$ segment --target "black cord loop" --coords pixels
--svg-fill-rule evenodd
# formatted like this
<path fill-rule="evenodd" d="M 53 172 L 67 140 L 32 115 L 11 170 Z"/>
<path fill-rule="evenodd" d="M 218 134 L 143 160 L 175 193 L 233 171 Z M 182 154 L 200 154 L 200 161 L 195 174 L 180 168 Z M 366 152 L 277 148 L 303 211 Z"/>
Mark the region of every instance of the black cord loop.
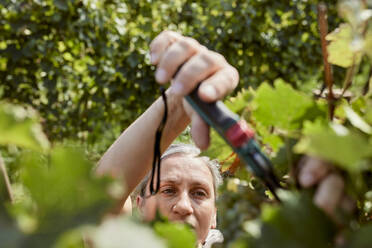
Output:
<path fill-rule="evenodd" d="M 167 101 L 167 97 L 165 93 L 165 89 L 162 87 L 160 88 L 162 96 L 162 97 L 164 104 L 164 114 L 161 122 L 160 123 L 155 135 L 154 150 L 154 154 L 152 168 L 150 186 L 150 193 L 151 195 L 155 195 L 159 190 L 160 186 L 160 180 L 161 158 L 161 152 L 160 148 L 162 135 L 167 119 L 168 111 Z M 154 181 L 155 173 L 157 173 L 157 176 L 156 185 L 154 188 Z"/>

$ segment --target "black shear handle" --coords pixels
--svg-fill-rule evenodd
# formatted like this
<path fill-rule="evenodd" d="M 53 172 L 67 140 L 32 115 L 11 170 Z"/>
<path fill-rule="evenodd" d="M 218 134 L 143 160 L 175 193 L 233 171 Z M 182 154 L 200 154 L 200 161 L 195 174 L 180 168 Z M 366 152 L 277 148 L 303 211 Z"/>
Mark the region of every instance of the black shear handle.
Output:
<path fill-rule="evenodd" d="M 238 122 L 239 116 L 230 111 L 223 103 L 222 101 L 213 102 L 211 103 L 207 103 L 203 101 L 199 98 L 198 93 L 199 85 L 191 93 L 185 97 L 188 102 L 197 112 L 202 118 L 209 125 L 216 130 L 221 134 L 223 134 L 232 126 Z"/>

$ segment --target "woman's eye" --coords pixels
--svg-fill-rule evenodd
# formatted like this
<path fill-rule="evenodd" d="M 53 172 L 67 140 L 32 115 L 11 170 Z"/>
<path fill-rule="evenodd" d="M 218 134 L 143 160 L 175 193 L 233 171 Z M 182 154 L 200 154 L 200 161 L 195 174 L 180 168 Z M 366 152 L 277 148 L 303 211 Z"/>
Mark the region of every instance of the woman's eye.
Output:
<path fill-rule="evenodd" d="M 175 194 L 176 190 L 171 188 L 169 188 L 162 190 L 161 193 L 167 195 L 171 195 Z"/>
<path fill-rule="evenodd" d="M 198 191 L 195 191 L 194 190 L 193 195 L 197 197 L 202 198 L 207 196 L 207 193 L 205 191 L 201 190 L 196 190 Z"/>

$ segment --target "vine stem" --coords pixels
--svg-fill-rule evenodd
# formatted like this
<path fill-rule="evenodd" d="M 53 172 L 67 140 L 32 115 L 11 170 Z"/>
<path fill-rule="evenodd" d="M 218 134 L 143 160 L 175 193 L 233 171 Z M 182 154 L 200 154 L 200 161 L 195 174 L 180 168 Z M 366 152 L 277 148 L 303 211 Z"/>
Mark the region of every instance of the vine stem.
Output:
<path fill-rule="evenodd" d="M 0 152 L 0 169 L 3 175 L 4 181 L 6 186 L 10 201 L 12 203 L 14 202 L 14 198 L 10 182 L 9 177 L 7 173 L 7 172 L 3 158 Z"/>
<path fill-rule="evenodd" d="M 331 66 L 329 62 L 328 61 L 328 56 L 327 43 L 326 36 L 328 33 L 327 12 L 327 8 L 325 4 L 324 3 L 320 3 L 319 5 L 318 3 L 318 23 L 320 34 L 322 51 L 324 68 L 325 78 L 325 85 L 327 86 L 328 90 L 327 98 L 328 102 L 329 112 L 329 119 L 331 120 L 333 119 L 334 111 L 334 97 L 332 89 L 333 83 L 333 78 Z"/>

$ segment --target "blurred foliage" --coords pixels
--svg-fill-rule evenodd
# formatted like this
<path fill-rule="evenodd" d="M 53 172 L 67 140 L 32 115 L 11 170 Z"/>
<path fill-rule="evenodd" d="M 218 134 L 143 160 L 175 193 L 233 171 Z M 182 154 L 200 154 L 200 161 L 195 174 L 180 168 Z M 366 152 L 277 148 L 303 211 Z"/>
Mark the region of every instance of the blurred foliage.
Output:
<path fill-rule="evenodd" d="M 165 238 L 167 241 L 167 247 L 172 248 L 191 248 L 195 247 L 196 242 L 196 238 L 194 233 L 191 228 L 183 224 L 178 223 L 162 222 L 158 222 L 154 223 L 154 229 L 157 234 L 161 237 Z"/>
<path fill-rule="evenodd" d="M 342 24 L 327 36 L 329 53 L 329 62 L 347 68 L 343 71 L 345 80 L 335 81 L 333 85 L 334 99 L 327 100 L 326 94 L 316 94 L 311 91 L 307 91 L 305 86 L 302 91 L 297 88 L 289 81 L 277 78 L 271 86 L 265 82 L 256 89 L 251 88 L 243 91 L 234 97 L 225 101 L 226 105 L 233 111 L 245 118 L 256 131 L 256 137 L 273 162 L 274 168 L 287 190 L 279 193 L 282 203 L 275 203 L 272 196 L 260 182 L 247 172 L 241 163 L 239 169 L 234 168 L 235 174 L 225 173 L 226 177 L 217 206 L 219 210 L 219 226 L 225 235 L 225 243 L 217 247 L 344 247 L 371 247 L 370 224 L 372 210 L 371 183 L 372 156 L 371 149 L 371 107 L 372 102 L 370 85 L 372 81 L 370 49 L 372 6 L 372 1 L 346 1 L 339 2 L 338 9 L 347 22 Z M 344 212 L 339 205 L 337 210 L 339 219 L 335 222 L 313 205 L 311 198 L 316 186 L 309 190 L 300 189 L 295 178 L 290 178 L 296 174 L 299 155 L 314 156 L 333 163 L 337 170 L 343 174 L 346 182 L 346 191 L 356 204 L 356 210 L 351 213 Z M 216 132 L 212 132 L 212 145 L 204 154 L 225 161 L 232 156 L 231 152 L 222 141 Z M 231 161 L 224 170 L 231 172 L 237 161 Z M 329 105 L 334 105 L 334 118 L 330 120 L 330 110 Z M 339 86 L 343 93 L 336 93 Z"/>
<path fill-rule="evenodd" d="M 295 87 L 302 87 L 305 82 L 321 79 L 321 59 L 316 9 L 317 0 L 305 1 L 261 1 L 221 0 L 217 5 L 215 1 L 194 1 L 184 0 L 162 1 L 134 0 L 129 1 L 113 0 L 98 1 L 94 0 L 53 0 L 21 1 L 1 0 L 0 5 L 0 97 L 14 103 L 26 103 L 38 110 L 42 116 L 44 129 L 49 138 L 53 141 L 63 138 L 76 138 L 93 143 L 119 133 L 146 109 L 156 97 L 157 87 L 154 83 L 153 74 L 154 68 L 149 64 L 148 46 L 151 40 L 164 29 L 171 29 L 192 37 L 208 47 L 223 54 L 229 62 L 239 70 L 241 77 L 241 87 L 256 86 L 263 81 L 270 82 L 279 77 L 290 83 Z M 337 22 L 335 5 L 336 0 L 329 1 L 329 21 L 331 28 L 335 27 Z"/>
<path fill-rule="evenodd" d="M 43 132 L 35 111 L 32 109 L 26 109 L 19 106 L 15 106 L 7 104 L 0 105 L 0 130 L 7 130 L 1 133 L 0 141 L 0 145 L 15 144 L 21 147 L 25 147 L 36 150 L 41 150 L 49 148 L 49 143 L 46 137 Z"/>
<path fill-rule="evenodd" d="M 233 97 L 226 99 L 226 105 L 246 119 L 257 132 L 257 139 L 272 160 L 277 173 L 288 190 L 279 193 L 283 203 L 276 203 L 262 183 L 247 172 L 221 138 L 212 132 L 212 145 L 204 154 L 224 162 L 226 180 L 220 190 L 220 198 L 217 203 L 219 227 L 226 238 L 222 247 L 358 247 L 369 247 L 371 243 L 372 193 L 371 153 L 372 129 L 371 66 L 372 52 L 371 0 L 357 0 L 329 1 L 329 21 L 331 33 L 327 36 L 330 62 L 346 69 L 334 67 L 335 87 L 352 94 L 346 97 L 335 94 L 335 99 L 328 101 L 320 94 L 314 96 L 313 90 L 322 88 L 322 70 L 316 7 L 318 0 L 270 1 L 201 1 L 176 0 L 167 2 L 143 0 L 128 1 L 110 0 L 38 0 L 32 1 L 0 0 L 0 149 L 3 160 L 0 183 L 0 246 L 7 247 L 192 247 L 196 241 L 193 232 L 185 225 L 163 221 L 147 224 L 135 218 L 112 217 L 108 214 L 123 192 L 122 184 L 109 178 L 98 178 L 93 174 L 94 164 L 118 133 L 136 118 L 154 99 L 157 88 L 153 82 L 153 67 L 149 65 L 148 44 L 161 31 L 167 28 L 192 36 L 210 48 L 222 53 L 240 72 L 242 89 Z M 357 210 L 336 224 L 311 202 L 313 190 L 299 189 L 295 178 L 288 179 L 296 169 L 297 160 L 302 155 L 313 155 L 333 163 L 345 176 L 347 192 L 356 202 Z M 188 129 L 178 139 L 184 141 L 190 138 Z M 340 21 L 336 16 L 337 7 L 344 22 L 335 30 Z M 4 170 L 8 172 L 11 191 L 6 185 Z M 335 104 L 334 119 L 330 120 L 330 107 Z M 344 242 L 334 243 L 340 235 Z M 82 146 L 76 140 L 86 142 Z"/>
<path fill-rule="evenodd" d="M 122 182 L 103 177 L 98 179 L 95 175 L 93 163 L 87 159 L 84 150 L 75 145 L 55 146 L 48 150 L 42 149 L 34 143 L 28 143 L 37 121 L 36 115 L 25 115 L 29 110 L 21 107 L 8 104 L 0 104 L 2 110 L 6 108 L 6 114 L 2 115 L 1 122 L 13 124 L 9 126 L 2 126 L 2 132 L 13 134 L 7 141 L 8 149 L 2 147 L 5 159 L 0 158 L 0 165 L 10 172 L 11 191 L 5 187 L 4 173 L 1 169 L 0 192 L 0 226 L 1 230 L 0 237 L 1 247 L 11 248 L 16 247 L 87 247 L 88 242 L 93 247 L 164 247 L 167 242 L 172 248 L 181 243 L 183 247 L 192 247 L 195 243 L 195 236 L 189 227 L 180 224 L 164 223 L 154 223 L 154 230 L 147 225 L 141 224 L 139 220 L 119 217 L 113 218 L 107 215 L 123 194 Z M 40 139 L 44 142 L 48 142 L 40 129 L 32 141 Z M 20 150 L 12 145 L 29 148 Z M 20 133 L 12 132 L 19 126 Z M 15 116 L 19 117 L 14 124 Z"/>

